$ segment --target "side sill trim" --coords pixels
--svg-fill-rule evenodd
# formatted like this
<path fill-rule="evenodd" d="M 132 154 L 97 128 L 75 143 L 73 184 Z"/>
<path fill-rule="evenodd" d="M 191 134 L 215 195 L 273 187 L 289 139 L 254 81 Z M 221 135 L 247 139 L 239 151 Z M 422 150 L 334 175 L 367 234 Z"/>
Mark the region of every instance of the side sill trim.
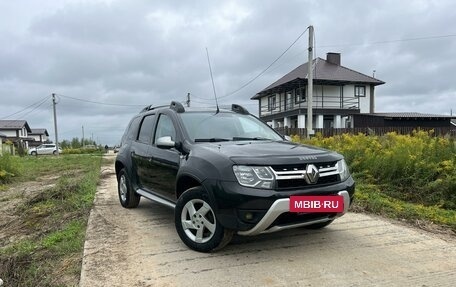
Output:
<path fill-rule="evenodd" d="M 170 201 L 155 195 L 148 192 L 144 190 L 140 189 L 138 189 L 137 191 L 136 189 L 136 193 L 150 200 L 158 203 L 164 205 L 173 209 L 175 208 L 175 204 L 174 203 Z"/>

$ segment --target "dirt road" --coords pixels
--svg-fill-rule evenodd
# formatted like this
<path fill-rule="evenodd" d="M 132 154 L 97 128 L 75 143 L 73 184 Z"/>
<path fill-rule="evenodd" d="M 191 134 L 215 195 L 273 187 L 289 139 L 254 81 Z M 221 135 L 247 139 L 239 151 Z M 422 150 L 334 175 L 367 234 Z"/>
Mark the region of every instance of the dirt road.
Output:
<path fill-rule="evenodd" d="M 180 240 L 174 228 L 172 210 L 142 199 L 139 208 L 130 210 L 124 209 L 118 203 L 116 182 L 113 167 L 109 167 L 99 188 L 94 207 L 90 216 L 85 247 L 80 286 L 84 287 L 103 286 L 454 286 L 456 279 L 456 239 L 440 237 L 429 233 L 389 222 L 379 218 L 361 214 L 349 213 L 324 230 L 314 231 L 298 229 L 254 237 L 235 237 L 232 243 L 222 250 L 214 254 L 204 254 L 189 250 Z"/>

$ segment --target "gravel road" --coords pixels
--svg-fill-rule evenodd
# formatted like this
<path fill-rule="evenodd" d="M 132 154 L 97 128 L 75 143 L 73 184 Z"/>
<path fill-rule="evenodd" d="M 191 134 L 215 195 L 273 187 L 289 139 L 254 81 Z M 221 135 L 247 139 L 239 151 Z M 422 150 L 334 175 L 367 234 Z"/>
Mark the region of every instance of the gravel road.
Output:
<path fill-rule="evenodd" d="M 219 252 L 212 254 L 199 253 L 188 249 L 180 240 L 174 228 L 172 210 L 143 199 L 138 208 L 129 210 L 121 207 L 118 201 L 116 180 L 113 167 L 103 167 L 104 177 L 98 189 L 94 207 L 89 218 L 80 283 L 81 287 L 106 286 L 454 286 L 456 279 L 456 239 L 452 237 L 443 237 L 364 214 L 349 213 L 325 229 L 316 231 L 297 229 L 253 237 L 235 237 L 232 243 Z"/>

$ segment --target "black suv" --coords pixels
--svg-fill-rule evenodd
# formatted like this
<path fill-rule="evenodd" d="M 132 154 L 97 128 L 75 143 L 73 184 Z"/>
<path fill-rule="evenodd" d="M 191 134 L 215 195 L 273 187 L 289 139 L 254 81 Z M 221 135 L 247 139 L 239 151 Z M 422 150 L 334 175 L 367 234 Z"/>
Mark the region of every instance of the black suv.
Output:
<path fill-rule="evenodd" d="M 168 107 L 147 107 L 131 120 L 121 140 L 121 146 L 115 162 L 119 199 L 122 206 L 128 208 L 137 207 L 141 196 L 174 209 L 176 230 L 183 242 L 192 249 L 203 252 L 207 252 L 221 248 L 229 242 L 233 234 L 254 235 L 298 227 L 323 228 L 347 211 L 353 199 L 354 183 L 343 157 L 335 152 L 290 142 L 241 106 L 233 104 L 230 110 L 210 110 L 186 108 L 178 102 L 172 102 Z M 342 210 L 335 212 L 292 212 L 290 204 L 293 196 L 332 196 L 341 200 L 343 204 Z M 301 201 L 297 206 L 303 207 Z"/>

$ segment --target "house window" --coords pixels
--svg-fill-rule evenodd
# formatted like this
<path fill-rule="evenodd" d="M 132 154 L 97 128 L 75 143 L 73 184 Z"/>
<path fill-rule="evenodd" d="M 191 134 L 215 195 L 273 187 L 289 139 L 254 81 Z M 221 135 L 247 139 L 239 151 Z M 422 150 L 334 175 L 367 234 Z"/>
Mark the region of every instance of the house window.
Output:
<path fill-rule="evenodd" d="M 299 103 L 307 101 L 306 100 L 306 88 L 298 88 L 297 90 L 296 88 L 295 99 L 295 104 L 299 104 Z"/>
<path fill-rule="evenodd" d="M 355 97 L 364 97 L 366 96 L 365 89 L 366 91 L 366 87 L 364 86 L 355 86 Z"/>
<path fill-rule="evenodd" d="M 269 111 L 277 109 L 276 108 L 276 97 L 275 95 L 273 96 L 269 96 L 268 99 L 268 109 Z"/>

